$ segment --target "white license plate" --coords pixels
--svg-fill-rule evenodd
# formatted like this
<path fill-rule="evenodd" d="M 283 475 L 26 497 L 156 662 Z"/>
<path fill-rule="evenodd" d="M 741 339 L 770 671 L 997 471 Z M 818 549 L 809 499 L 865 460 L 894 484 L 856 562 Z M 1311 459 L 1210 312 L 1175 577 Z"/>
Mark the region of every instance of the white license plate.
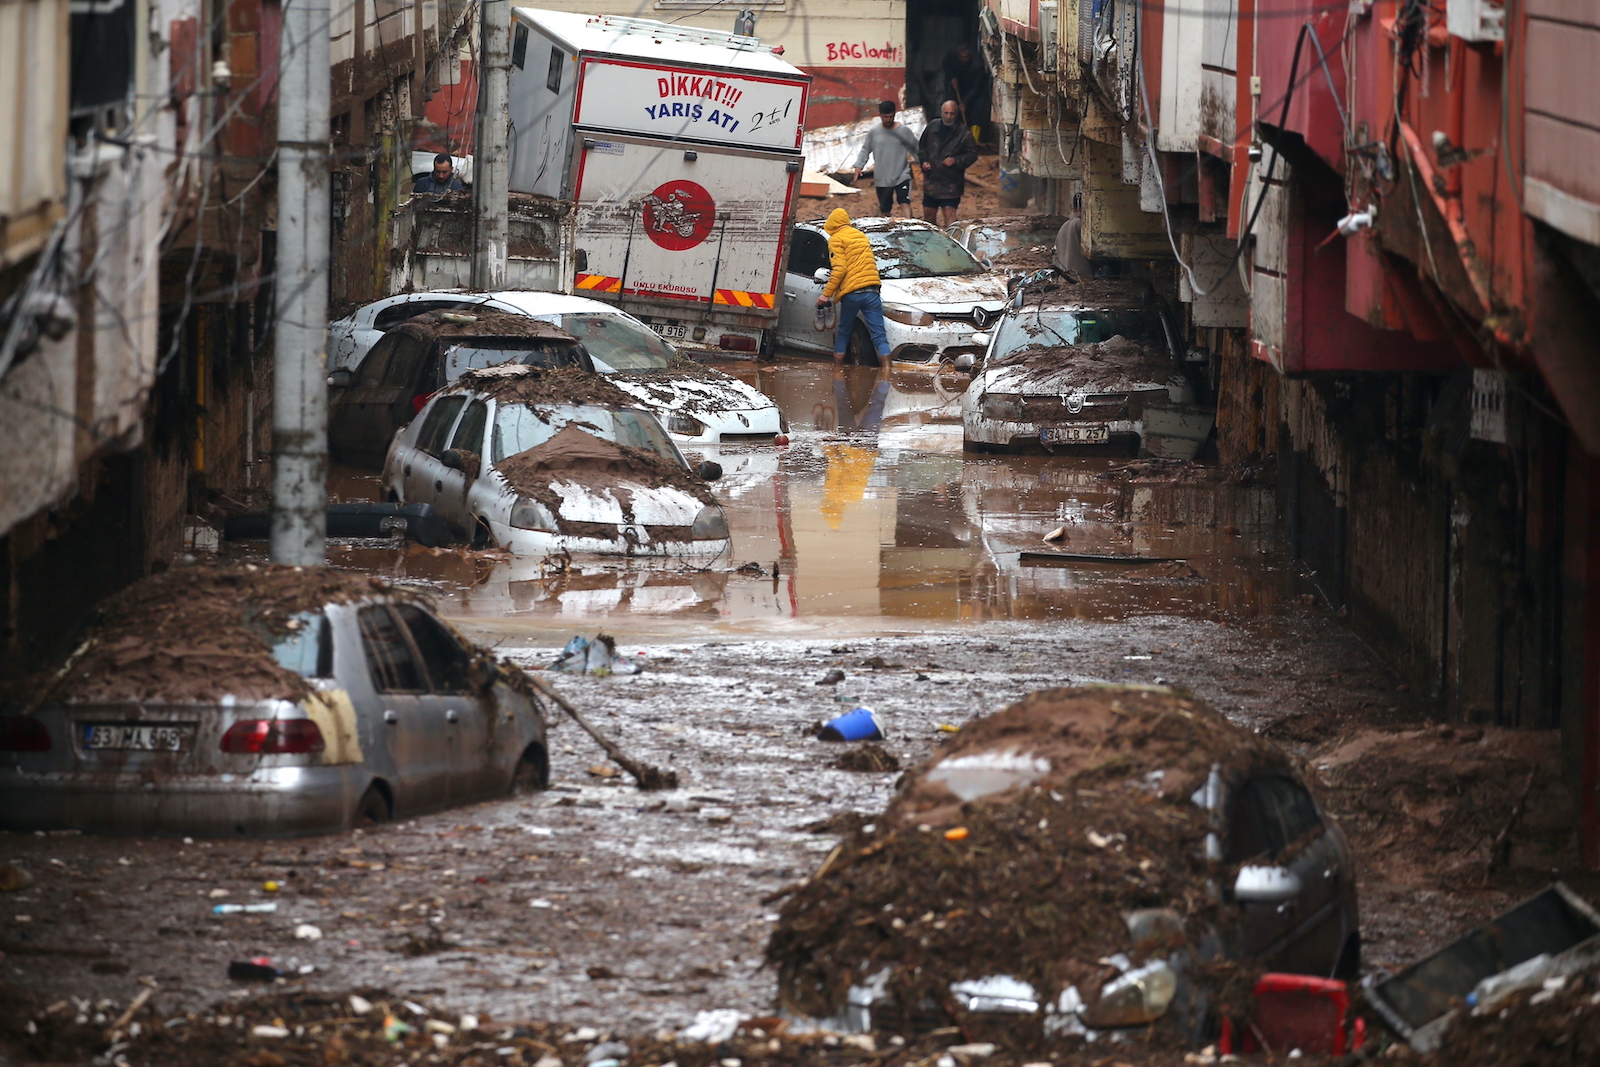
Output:
<path fill-rule="evenodd" d="M 687 327 L 679 324 L 661 323 L 649 323 L 650 328 L 662 337 L 673 340 L 684 340 L 687 336 Z"/>
<path fill-rule="evenodd" d="M 122 750 L 174 752 L 188 748 L 192 727 L 110 724 L 82 724 L 83 748 L 91 750 Z"/>
<path fill-rule="evenodd" d="M 1046 427 L 1041 432 L 1041 441 L 1045 444 L 1101 444 L 1109 441 L 1109 427 L 1103 423 L 1077 426 Z"/>

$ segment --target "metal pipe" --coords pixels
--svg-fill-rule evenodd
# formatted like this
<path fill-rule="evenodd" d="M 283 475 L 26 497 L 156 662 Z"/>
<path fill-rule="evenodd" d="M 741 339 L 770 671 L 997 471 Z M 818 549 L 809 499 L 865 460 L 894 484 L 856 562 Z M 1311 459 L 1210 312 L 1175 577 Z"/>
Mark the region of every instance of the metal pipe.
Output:
<path fill-rule="evenodd" d="M 275 274 L 275 324 L 273 509 L 270 552 L 273 562 L 304 566 L 324 564 L 327 457 L 326 406 L 326 314 L 330 242 L 330 179 L 328 167 L 330 80 L 329 0 L 285 0 L 282 18 L 278 124 L 278 237 Z"/>
<path fill-rule="evenodd" d="M 473 266 L 473 286 L 481 291 L 503 288 L 507 263 L 509 235 L 508 177 L 509 99 L 511 21 L 510 0 L 484 0 L 479 6 L 481 37 L 480 68 L 480 98 L 474 164 L 474 181 L 476 244 Z"/>

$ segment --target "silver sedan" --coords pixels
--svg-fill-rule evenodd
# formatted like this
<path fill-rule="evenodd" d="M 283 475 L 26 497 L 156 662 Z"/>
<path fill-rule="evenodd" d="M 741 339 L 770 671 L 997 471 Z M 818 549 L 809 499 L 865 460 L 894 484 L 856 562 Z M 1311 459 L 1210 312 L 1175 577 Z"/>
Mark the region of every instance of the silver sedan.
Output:
<path fill-rule="evenodd" d="M 529 689 L 461 639 L 421 604 L 393 595 L 330 603 L 294 615 L 288 628 L 264 641 L 261 653 L 306 681 L 301 699 L 243 700 L 226 694 L 231 679 L 218 676 L 215 697 L 206 702 L 46 702 L 37 708 L 0 708 L 0 828 L 15 830 L 73 829 L 111 833 L 219 835 L 291 835 L 339 830 L 545 786 L 549 772 L 543 710 Z"/>

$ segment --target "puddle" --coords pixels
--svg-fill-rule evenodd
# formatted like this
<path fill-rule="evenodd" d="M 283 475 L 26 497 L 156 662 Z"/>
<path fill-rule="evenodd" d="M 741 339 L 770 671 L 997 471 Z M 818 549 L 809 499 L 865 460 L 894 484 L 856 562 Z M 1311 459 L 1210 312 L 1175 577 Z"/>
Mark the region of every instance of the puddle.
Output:
<path fill-rule="evenodd" d="M 792 443 L 786 447 L 743 445 L 700 450 L 725 470 L 714 488 L 731 522 L 733 554 L 706 567 L 590 556 L 555 574 L 536 559 L 502 560 L 374 542 L 330 546 L 331 561 L 429 585 L 447 615 L 497 621 L 496 630 L 543 639 L 596 627 L 635 637 L 716 632 L 801 634 L 904 632 L 998 620 L 1110 619 L 1151 613 L 1247 617 L 1270 613 L 1300 590 L 1275 537 L 1272 486 L 1241 486 L 1220 480 L 1164 481 L 1155 475 L 1115 475 L 1128 460 L 963 454 L 960 421 L 960 376 L 851 367 L 837 374 L 829 362 L 793 358 L 771 365 L 729 364 L 725 368 L 776 398 L 788 419 Z M 1030 557 L 1053 551 L 1084 555 L 1149 556 L 1182 562 L 1146 565 L 1072 563 Z M 377 496 L 377 476 L 337 470 L 330 483 L 342 500 Z M 1042 537 L 1058 527 L 1064 538 L 1048 544 Z"/>

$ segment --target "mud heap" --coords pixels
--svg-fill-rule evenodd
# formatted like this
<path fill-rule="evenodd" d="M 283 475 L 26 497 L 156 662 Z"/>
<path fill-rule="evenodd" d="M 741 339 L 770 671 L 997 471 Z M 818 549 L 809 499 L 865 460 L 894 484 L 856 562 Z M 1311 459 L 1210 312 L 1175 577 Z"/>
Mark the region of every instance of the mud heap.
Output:
<path fill-rule="evenodd" d="M 788 1009 L 824 1018 L 841 1010 L 848 990 L 891 968 L 886 991 L 894 1006 L 948 1005 L 950 983 L 1004 975 L 1029 983 L 1049 1002 L 1071 985 L 1091 1004 L 1103 983 L 1119 972 L 1098 962 L 1132 947 L 1124 914 L 1142 908 L 1172 908 L 1183 921 L 1183 935 L 1151 948 L 1150 955 L 1165 955 L 1180 943 L 1195 945 L 1208 928 L 1226 935 L 1233 925 L 1232 913 L 1206 890 L 1209 879 L 1220 885 L 1224 871 L 1202 855 L 1211 815 L 1191 799 L 1217 764 L 1229 777 L 1287 765 L 1283 753 L 1186 694 L 1160 688 L 1094 687 L 1040 691 L 987 719 L 968 725 L 932 761 L 912 772 L 882 818 L 852 833 L 785 905 L 766 954 L 780 974 L 780 999 Z"/>
<path fill-rule="evenodd" d="M 515 491 L 532 496 L 559 512 L 560 498 L 549 489 L 553 481 L 577 482 L 594 492 L 629 490 L 631 486 L 672 487 L 708 502 L 711 497 L 705 481 L 681 464 L 670 461 L 650 449 L 630 447 L 595 435 L 576 423 L 569 423 L 542 444 L 510 456 L 495 465 Z"/>
<path fill-rule="evenodd" d="M 615 386 L 607 377 L 570 367 L 553 369 L 515 364 L 503 365 L 466 371 L 446 389 L 451 392 L 479 392 L 506 403 L 527 403 L 536 405 L 587 404 L 609 407 L 639 408 L 637 400 Z"/>
<path fill-rule="evenodd" d="M 985 367 L 990 370 L 1016 365 L 1025 367 L 1029 375 L 1025 391 L 1031 393 L 1065 392 L 1073 388 L 1108 391 L 1132 389 L 1146 383 L 1165 384 L 1181 375 L 1169 356 L 1156 345 L 1139 343 L 1119 335 L 1100 342 L 1063 346 L 1022 348 L 988 362 Z M 1050 333 L 1042 332 L 1038 338 L 1040 345 L 1050 345 Z"/>
<path fill-rule="evenodd" d="M 246 565 L 173 569 L 139 582 L 98 605 L 78 649 L 65 661 L 7 688 L 0 696 L 27 702 L 213 701 L 227 692 L 242 700 L 299 699 L 309 691 L 300 675 L 279 665 L 270 651 L 273 638 L 287 634 L 300 625 L 294 616 L 323 606 L 384 595 L 390 585 L 379 578 L 322 568 Z"/>

